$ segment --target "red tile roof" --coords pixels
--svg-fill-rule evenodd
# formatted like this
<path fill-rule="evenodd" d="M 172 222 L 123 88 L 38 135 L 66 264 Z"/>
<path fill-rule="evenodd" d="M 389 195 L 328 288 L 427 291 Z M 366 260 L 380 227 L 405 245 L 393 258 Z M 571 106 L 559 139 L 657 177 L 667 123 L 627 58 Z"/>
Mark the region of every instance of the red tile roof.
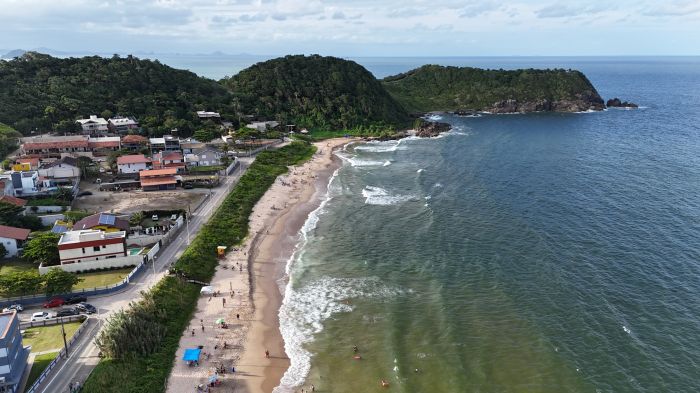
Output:
<path fill-rule="evenodd" d="M 7 195 L 2 195 L 4 196 L 0 196 L 0 202 L 2 202 L 10 204 L 21 207 L 25 206 L 28 202 L 26 200 Z"/>
<path fill-rule="evenodd" d="M 143 155 L 125 155 L 127 156 L 122 156 L 118 157 L 117 162 L 118 165 L 127 164 L 148 163 L 152 161 L 151 160 Z"/>
<path fill-rule="evenodd" d="M 177 169 L 175 168 L 165 168 L 167 169 L 146 170 L 140 171 L 139 174 L 141 178 L 148 177 L 175 175 L 177 173 Z"/>
<path fill-rule="evenodd" d="M 26 240 L 30 233 L 30 229 L 26 229 L 0 225 L 0 237 L 4 238 L 8 238 L 18 240 Z"/>
<path fill-rule="evenodd" d="M 165 185 L 170 184 L 174 184 L 178 183 L 174 176 L 166 176 L 168 177 L 148 178 L 142 178 L 140 181 L 142 187 L 148 186 Z"/>
<path fill-rule="evenodd" d="M 122 143 L 137 144 L 145 144 L 149 141 L 148 140 L 147 138 L 139 135 L 127 135 L 122 138 Z"/>
<path fill-rule="evenodd" d="M 102 141 L 98 142 L 89 142 L 88 144 L 90 148 L 109 148 L 120 147 L 120 142 L 118 141 Z"/>

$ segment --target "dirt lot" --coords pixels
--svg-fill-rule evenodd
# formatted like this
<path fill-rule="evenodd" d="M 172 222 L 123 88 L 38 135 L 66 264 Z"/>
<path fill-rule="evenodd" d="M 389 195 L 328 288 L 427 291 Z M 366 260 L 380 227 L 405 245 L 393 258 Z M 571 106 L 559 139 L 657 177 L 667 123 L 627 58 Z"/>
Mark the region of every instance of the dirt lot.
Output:
<path fill-rule="evenodd" d="M 125 192 L 99 191 L 99 186 L 90 182 L 81 182 L 80 187 L 81 191 L 90 191 L 93 195 L 78 197 L 73 204 L 73 210 L 84 210 L 97 212 L 108 211 L 127 213 L 142 211 L 164 209 L 182 209 L 187 210 L 189 202 L 193 208 L 210 192 L 205 189 L 198 189 L 186 190 L 180 189 L 169 191 L 156 191 L 146 192 L 139 190 Z"/>

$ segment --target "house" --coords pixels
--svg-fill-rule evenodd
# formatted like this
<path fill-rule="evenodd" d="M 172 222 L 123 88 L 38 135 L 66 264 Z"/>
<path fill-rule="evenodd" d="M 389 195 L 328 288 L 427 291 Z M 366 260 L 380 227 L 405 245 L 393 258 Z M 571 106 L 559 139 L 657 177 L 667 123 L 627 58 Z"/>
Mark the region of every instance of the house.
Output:
<path fill-rule="evenodd" d="M 163 169 L 146 170 L 139 173 L 141 186 L 144 191 L 167 190 L 175 189 L 177 184 L 177 180 L 175 176 L 177 172 L 177 168 L 167 168 Z"/>
<path fill-rule="evenodd" d="M 0 203 L 5 203 L 13 205 L 19 207 L 23 207 L 27 204 L 26 200 L 7 195 L 4 195 L 0 194 Z"/>
<path fill-rule="evenodd" d="M 104 232 L 99 230 L 90 229 L 86 230 L 74 230 L 63 233 L 58 243 L 59 256 L 61 265 L 65 265 L 90 261 L 126 257 L 127 255 L 126 240 L 126 233 L 122 231 L 116 232 Z"/>
<path fill-rule="evenodd" d="M 106 155 L 110 152 L 116 151 L 121 148 L 121 137 L 90 137 L 88 140 L 88 149 L 95 155 Z"/>
<path fill-rule="evenodd" d="M 170 152 L 165 151 L 154 154 L 152 159 L 153 169 L 175 168 L 179 172 L 183 171 L 185 167 L 184 157 L 181 152 L 177 151 L 172 151 Z"/>
<path fill-rule="evenodd" d="M 119 134 L 126 134 L 140 129 L 138 122 L 134 118 L 126 117 L 116 117 L 108 119 L 108 126 L 110 130 L 114 133 Z"/>
<path fill-rule="evenodd" d="M 16 160 L 16 163 L 12 167 L 12 171 L 24 171 L 37 170 L 40 164 L 40 158 L 20 158 Z"/>
<path fill-rule="evenodd" d="M 197 111 L 197 116 L 201 119 L 219 119 L 221 115 L 217 112 L 201 111 Z"/>
<path fill-rule="evenodd" d="M 128 220 L 120 218 L 113 214 L 107 213 L 99 213 L 82 218 L 73 225 L 73 230 L 82 230 L 93 229 L 100 230 L 104 232 L 109 232 L 128 231 L 130 226 Z"/>
<path fill-rule="evenodd" d="M 150 138 L 149 142 L 151 150 L 154 153 L 162 151 L 180 151 L 180 142 L 179 138 L 171 135 L 165 135 L 160 138 Z"/>
<path fill-rule="evenodd" d="M 30 229 L 19 228 L 1 225 L 0 226 L 0 244 L 2 244 L 7 251 L 6 258 L 17 256 L 23 245 L 30 233 Z"/>
<path fill-rule="evenodd" d="M 185 154 L 192 154 L 194 149 L 206 147 L 206 144 L 191 138 L 189 138 L 180 142 L 181 149 L 184 155 Z"/>
<path fill-rule="evenodd" d="M 78 161 L 76 158 L 67 156 L 53 162 L 42 165 L 39 169 L 38 173 L 46 187 L 54 187 L 60 185 L 71 185 L 76 184 L 80 181 L 81 172 L 78 166 Z"/>
<path fill-rule="evenodd" d="M 83 134 L 96 135 L 103 135 L 107 133 L 108 129 L 108 122 L 104 118 L 98 117 L 96 115 L 92 115 L 87 119 L 79 119 L 75 121 L 80 124 L 83 132 Z"/>
<path fill-rule="evenodd" d="M 262 122 L 253 122 L 246 125 L 246 128 L 254 129 L 260 132 L 265 132 L 270 129 L 276 128 L 280 124 L 276 121 L 264 121 Z"/>
<path fill-rule="evenodd" d="M 22 385 L 22 378 L 25 371 L 30 350 L 24 346 L 20 329 L 20 320 L 15 309 L 9 311 L 0 313 L 0 355 L 0 392 L 8 392 L 12 393 L 20 391 L 20 385 Z"/>
<path fill-rule="evenodd" d="M 126 150 L 133 151 L 140 151 L 147 147 L 149 142 L 148 138 L 138 135 L 127 135 L 121 138 L 121 142 L 122 148 Z"/>
<path fill-rule="evenodd" d="M 193 153 L 189 154 L 185 157 L 186 165 L 189 169 L 191 167 L 204 166 L 217 166 L 222 165 L 222 161 L 223 153 L 219 150 L 209 147 L 203 147 L 205 148 L 194 149 Z"/>
<path fill-rule="evenodd" d="M 39 176 L 37 171 L 24 171 L 22 172 L 12 172 L 0 175 L 0 183 L 4 184 L 4 195 L 15 196 L 15 197 L 25 195 L 33 195 L 39 193 L 40 184 L 39 181 Z"/>
<path fill-rule="evenodd" d="M 146 157 L 141 154 L 131 155 L 121 156 L 117 158 L 118 173 L 123 174 L 133 174 L 138 173 L 141 171 L 149 169 L 151 163 L 151 159 Z"/>
<path fill-rule="evenodd" d="M 71 155 L 85 153 L 89 152 L 88 136 L 77 135 L 71 136 L 46 136 L 27 138 L 22 139 L 22 144 L 20 148 L 20 152 L 22 156 L 45 158 L 53 157 L 54 158 L 60 158 L 64 155 Z"/>

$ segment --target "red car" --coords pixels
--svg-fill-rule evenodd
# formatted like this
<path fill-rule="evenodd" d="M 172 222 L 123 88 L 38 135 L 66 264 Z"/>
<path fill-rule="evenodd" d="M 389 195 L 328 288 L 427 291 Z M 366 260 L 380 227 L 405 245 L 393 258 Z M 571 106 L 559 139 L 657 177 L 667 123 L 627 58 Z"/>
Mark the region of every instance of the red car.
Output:
<path fill-rule="evenodd" d="M 66 301 L 62 298 L 52 298 L 47 302 L 43 304 L 43 308 L 51 308 L 58 307 L 62 306 L 65 302 Z"/>

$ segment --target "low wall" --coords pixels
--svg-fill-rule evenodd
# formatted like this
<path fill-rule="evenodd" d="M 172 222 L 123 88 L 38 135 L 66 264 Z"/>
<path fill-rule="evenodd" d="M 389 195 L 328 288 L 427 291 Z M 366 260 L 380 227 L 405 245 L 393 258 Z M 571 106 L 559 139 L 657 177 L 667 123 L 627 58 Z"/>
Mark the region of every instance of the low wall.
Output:
<path fill-rule="evenodd" d="M 231 175 L 240 164 L 240 161 L 237 159 L 235 159 L 234 162 L 229 165 L 226 169 L 226 175 Z"/>
<path fill-rule="evenodd" d="M 46 215 L 36 216 L 41 220 L 42 224 L 42 225 L 47 226 L 51 225 L 52 226 L 55 222 L 57 220 L 64 220 L 66 215 L 62 214 L 48 214 L 50 215 Z"/>
<path fill-rule="evenodd" d="M 136 245 L 144 247 L 145 246 L 149 246 L 160 241 L 165 235 L 137 235 L 136 236 L 132 235 L 126 239 L 127 245 Z"/>
<path fill-rule="evenodd" d="M 131 266 L 136 266 L 144 260 L 145 255 L 136 255 L 132 256 L 117 258 L 106 259 L 76 263 L 66 265 L 48 266 L 39 266 L 39 273 L 42 275 L 46 274 L 51 268 L 57 268 L 69 272 L 80 272 L 110 268 L 115 268 Z"/>
<path fill-rule="evenodd" d="M 49 213 L 59 213 L 71 209 L 70 206 L 60 206 L 54 205 L 52 206 L 25 206 L 25 210 L 27 214 Z"/>
<path fill-rule="evenodd" d="M 40 327 L 56 325 L 62 323 L 69 323 L 78 321 L 82 322 L 88 318 L 84 315 L 74 315 L 72 316 L 53 318 L 47 320 L 35 321 L 34 322 L 28 321 L 20 321 L 20 329 L 25 329 L 33 327 Z"/>

